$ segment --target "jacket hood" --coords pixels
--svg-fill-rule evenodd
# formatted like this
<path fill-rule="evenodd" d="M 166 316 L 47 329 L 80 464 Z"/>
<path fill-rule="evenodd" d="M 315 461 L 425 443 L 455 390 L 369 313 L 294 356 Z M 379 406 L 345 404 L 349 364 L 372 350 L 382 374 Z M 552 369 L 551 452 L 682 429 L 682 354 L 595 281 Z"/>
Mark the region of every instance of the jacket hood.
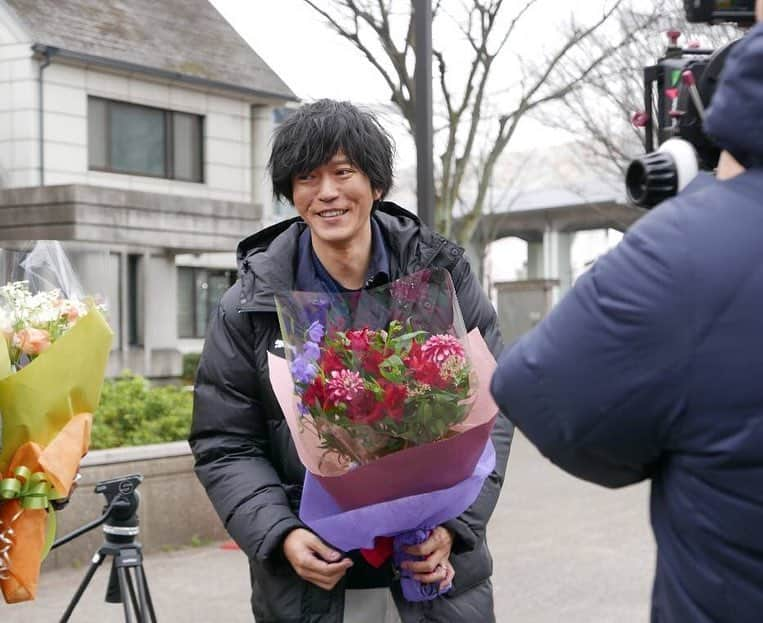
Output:
<path fill-rule="evenodd" d="M 763 24 L 758 24 L 740 41 L 733 48 L 726 60 L 719 84 L 714 95 L 704 125 L 705 131 L 718 146 L 728 151 L 745 166 L 763 166 Z"/>

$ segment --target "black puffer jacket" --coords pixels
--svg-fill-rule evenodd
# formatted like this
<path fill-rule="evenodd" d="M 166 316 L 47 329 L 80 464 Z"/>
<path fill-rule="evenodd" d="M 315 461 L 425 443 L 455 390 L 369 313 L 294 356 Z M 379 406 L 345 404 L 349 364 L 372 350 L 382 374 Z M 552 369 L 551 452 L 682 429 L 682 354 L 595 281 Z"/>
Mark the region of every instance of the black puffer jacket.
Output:
<path fill-rule="evenodd" d="M 198 475 L 227 530 L 250 559 L 253 610 L 258 623 L 338 623 L 342 622 L 344 581 L 329 593 L 298 578 L 282 554 L 281 543 L 289 531 L 302 525 L 297 515 L 304 473 L 287 426 L 268 379 L 267 354 L 281 337 L 272 294 L 294 289 L 298 238 L 306 225 L 298 218 L 261 230 L 238 245 L 239 281 L 225 294 L 210 323 L 196 383 L 193 422 L 190 440 Z M 492 437 L 497 451 L 497 466 L 474 505 L 458 518 L 446 524 L 456 535 L 451 561 L 456 572 L 453 590 L 445 598 L 422 604 L 397 603 L 404 621 L 494 621 L 490 580 L 492 561 L 485 542 L 485 526 L 496 504 L 506 468 L 513 428 L 506 418 L 499 414 Z M 431 266 L 445 267 L 451 272 L 467 330 L 478 326 L 493 353 L 497 355 L 502 346 L 495 313 L 463 255 L 463 250 L 422 225 L 414 215 L 386 201 L 373 213 L 389 248 L 391 279 Z M 391 587 L 399 599 L 397 583 Z"/>

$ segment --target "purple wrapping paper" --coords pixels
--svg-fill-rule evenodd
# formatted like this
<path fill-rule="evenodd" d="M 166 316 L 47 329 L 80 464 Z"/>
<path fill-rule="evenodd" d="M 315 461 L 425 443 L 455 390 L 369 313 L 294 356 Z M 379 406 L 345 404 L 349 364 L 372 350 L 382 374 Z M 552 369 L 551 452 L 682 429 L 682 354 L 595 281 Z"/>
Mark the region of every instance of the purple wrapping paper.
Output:
<path fill-rule="evenodd" d="M 401 589 L 404 597 L 409 601 L 422 601 L 434 599 L 438 596 L 447 592 L 452 588 L 451 584 L 441 590 L 439 583 L 424 584 L 412 578 L 410 571 L 401 568 Z M 402 562 L 418 558 L 404 551 L 406 547 L 422 543 L 430 536 L 431 530 L 422 528 L 406 532 L 395 537 L 393 543 L 393 557 L 396 567 L 400 568 Z"/>
<path fill-rule="evenodd" d="M 339 476 L 327 476 L 312 474 L 343 511 L 372 505 L 406 496 L 410 496 L 451 487 L 467 478 L 474 470 L 492 430 L 496 418 L 492 418 L 450 438 L 405 449 L 356 467 Z M 416 478 L 411 478 L 412 471 L 418 474 Z M 450 457 L 458 457 L 458 461 L 453 461 Z M 435 464 L 437 469 L 428 469 Z"/>
<path fill-rule="evenodd" d="M 373 548 L 375 536 L 396 536 L 420 529 L 430 529 L 460 515 L 475 501 L 481 490 L 484 481 L 495 467 L 495 452 L 492 442 L 488 440 L 472 474 L 460 482 L 448 488 L 405 497 L 344 511 L 310 472 L 306 472 L 299 515 L 301 520 L 324 540 L 340 550 L 347 551 L 363 548 Z M 437 595 L 410 578 L 403 577 L 401 583 L 406 598 L 412 601 L 431 599 Z M 419 586 L 406 586 L 406 582 Z"/>

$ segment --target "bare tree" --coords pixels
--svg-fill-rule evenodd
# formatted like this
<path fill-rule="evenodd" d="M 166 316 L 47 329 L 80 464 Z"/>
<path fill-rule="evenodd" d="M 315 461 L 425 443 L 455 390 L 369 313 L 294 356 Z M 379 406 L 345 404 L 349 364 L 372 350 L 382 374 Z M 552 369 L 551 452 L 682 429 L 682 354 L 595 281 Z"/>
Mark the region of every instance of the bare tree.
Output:
<path fill-rule="evenodd" d="M 533 52 L 531 58 L 523 58 L 522 49 L 527 47 L 530 29 L 546 28 L 550 20 L 538 21 L 541 10 L 556 16 L 560 3 L 529 0 L 517 3 L 500 0 L 435 0 L 433 6 L 433 58 L 435 67 L 436 147 L 439 157 L 436 168 L 436 229 L 466 244 L 471 240 L 485 206 L 495 165 L 525 117 L 549 104 L 570 97 L 590 80 L 593 72 L 617 51 L 629 45 L 636 34 L 653 24 L 657 13 L 639 14 L 629 10 L 630 0 L 605 0 L 597 13 L 586 21 L 575 20 L 570 7 L 567 25 L 559 36 L 546 30 L 542 31 L 552 44 Z M 414 65 L 416 45 L 413 20 L 413 0 L 304 0 L 340 35 L 359 49 L 390 89 L 391 100 L 401 113 L 412 135 L 414 128 Z M 633 17 L 627 31 L 612 26 L 626 10 Z M 454 208 L 457 204 L 468 208 L 455 219 Z M 465 184 L 470 175 L 476 182 Z"/>
<path fill-rule="evenodd" d="M 631 33 L 630 41 L 592 70 L 587 81 L 581 88 L 571 91 L 536 116 L 546 126 L 563 129 L 576 135 L 591 158 L 591 165 L 620 176 L 633 158 L 645 152 L 645 130 L 632 126 L 631 119 L 633 114 L 644 109 L 643 67 L 654 64 L 665 55 L 669 40 L 666 32 L 676 30 L 682 34 L 679 45 L 699 46 L 703 49 L 716 49 L 741 35 L 739 30 L 731 26 L 707 26 L 687 23 L 682 0 L 665 0 L 659 2 L 660 14 L 649 13 L 650 28 L 641 28 L 646 16 L 635 11 L 620 11 L 616 26 L 622 34 Z M 563 85 L 565 78 L 558 75 L 553 78 Z"/>

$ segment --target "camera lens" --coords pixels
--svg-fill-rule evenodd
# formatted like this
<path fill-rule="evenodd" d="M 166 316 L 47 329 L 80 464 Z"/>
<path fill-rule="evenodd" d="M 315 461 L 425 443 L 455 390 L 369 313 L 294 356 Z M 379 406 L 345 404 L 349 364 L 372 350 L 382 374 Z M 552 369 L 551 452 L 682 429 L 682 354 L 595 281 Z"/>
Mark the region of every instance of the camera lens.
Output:
<path fill-rule="evenodd" d="M 646 208 L 651 208 L 666 199 L 675 195 L 678 190 L 678 174 L 675 161 L 672 155 L 666 152 L 655 152 L 638 158 L 631 162 L 626 173 L 626 190 L 629 198 L 635 205 Z"/>

